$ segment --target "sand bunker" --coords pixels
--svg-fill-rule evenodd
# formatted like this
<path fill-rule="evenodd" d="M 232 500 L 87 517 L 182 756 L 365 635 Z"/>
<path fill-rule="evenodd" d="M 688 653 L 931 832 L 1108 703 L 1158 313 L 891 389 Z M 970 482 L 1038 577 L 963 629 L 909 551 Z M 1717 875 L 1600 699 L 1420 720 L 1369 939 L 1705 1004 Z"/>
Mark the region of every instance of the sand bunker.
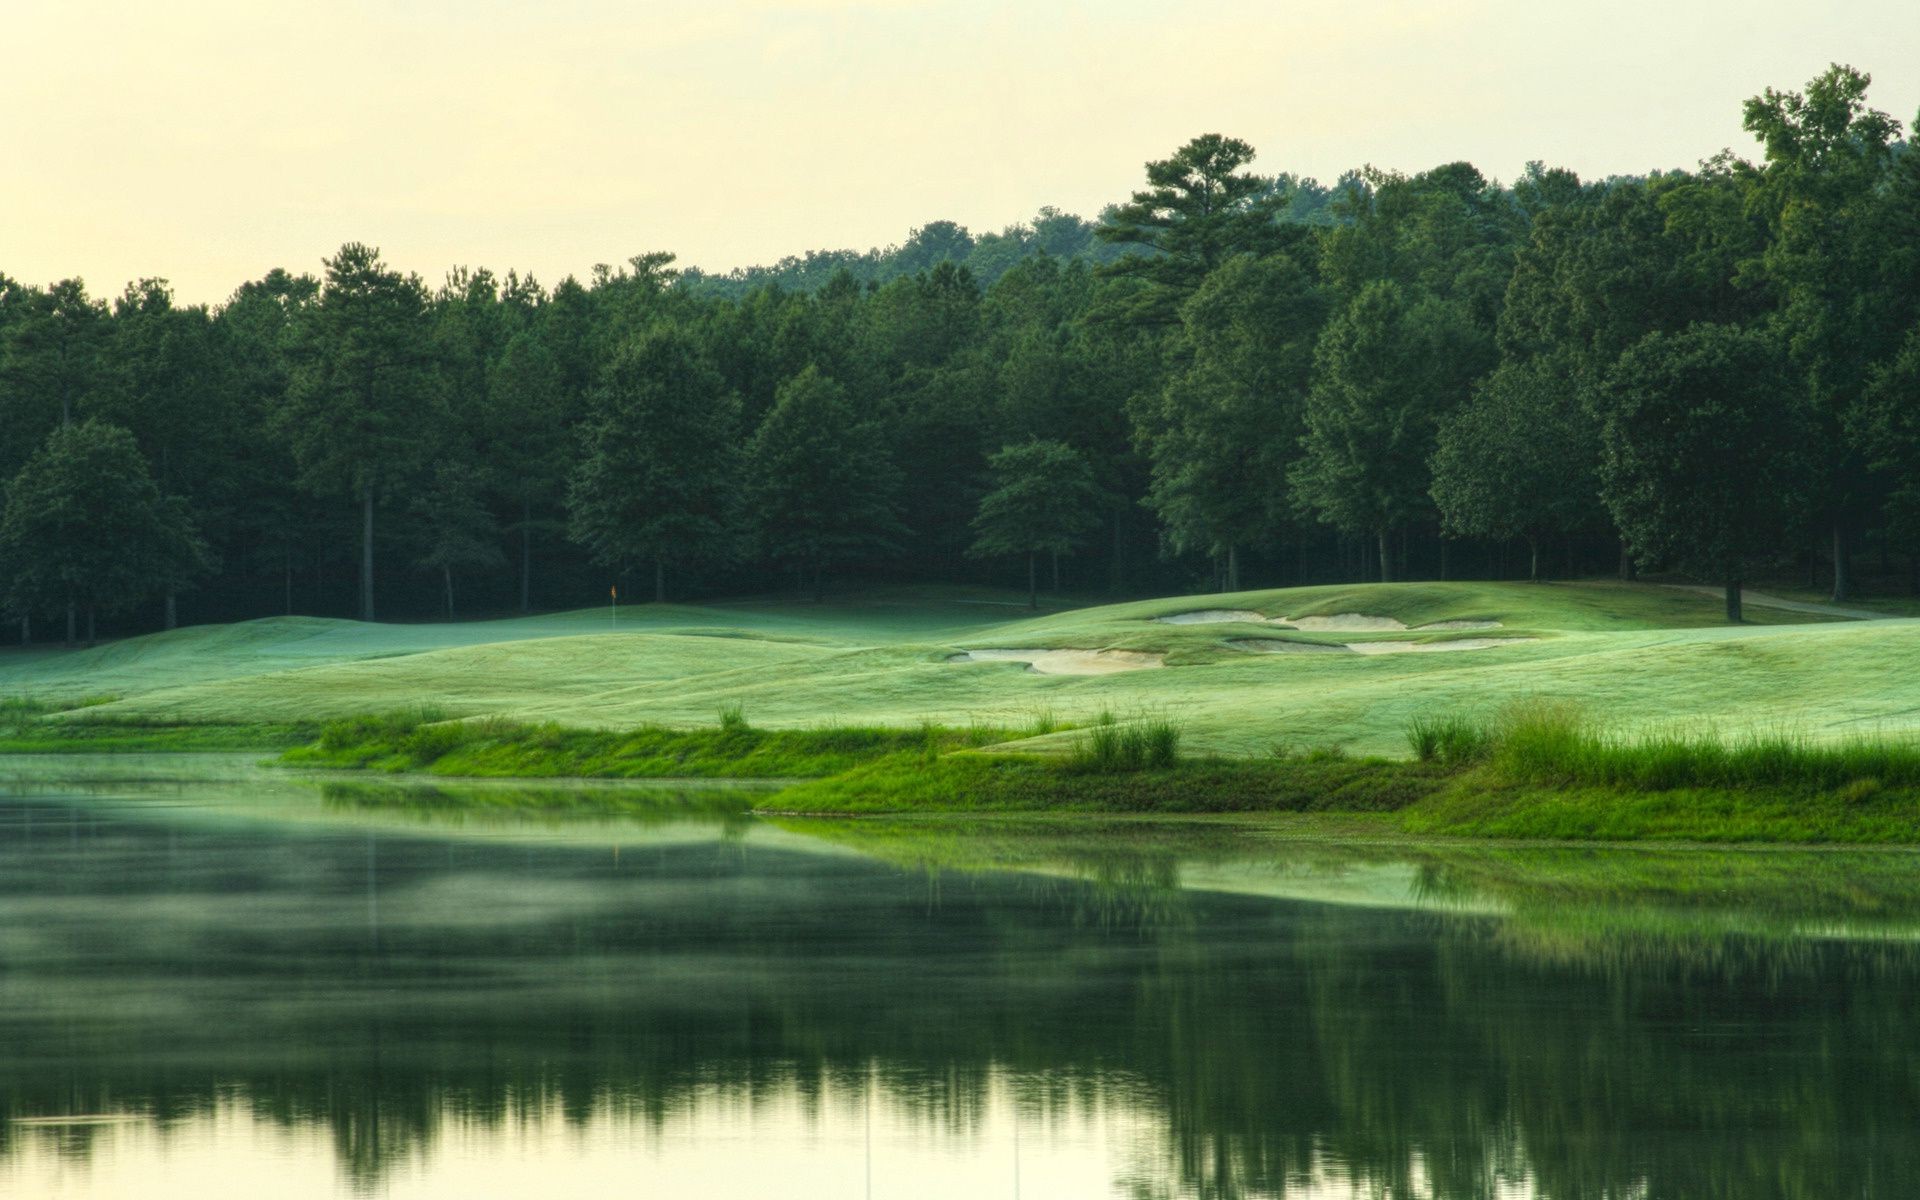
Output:
<path fill-rule="evenodd" d="M 1392 642 L 1360 642 L 1348 643 L 1348 649 L 1361 654 L 1378 654 L 1465 651 L 1491 648 L 1534 641 L 1532 638 L 1470 638 L 1424 643 L 1396 641 Z"/>
<path fill-rule="evenodd" d="M 1426 643 L 1405 641 L 1336 643 L 1313 643 L 1264 639 L 1237 639 L 1226 642 L 1230 648 L 1248 652 L 1266 654 L 1355 654 L 1370 655 L 1478 650 L 1535 641 L 1531 638 L 1470 638 Z"/>
<path fill-rule="evenodd" d="M 1179 625 L 1241 622 L 1261 624 L 1267 623 L 1267 618 L 1261 613 L 1249 610 L 1209 609 L 1152 618 L 1155 622 Z"/>
<path fill-rule="evenodd" d="M 1101 675 L 1134 670 L 1164 667 L 1164 654 L 1115 650 L 984 649 L 950 656 L 949 663 L 1007 661 L 1025 663 L 1030 672 L 1041 674 L 1070 675 Z"/>
<path fill-rule="evenodd" d="M 1416 631 L 1467 631 L 1490 630 L 1502 628 L 1502 622 L 1495 620 L 1451 620 L 1431 623 L 1415 627 Z"/>
<path fill-rule="evenodd" d="M 1234 639 L 1225 643 L 1231 648 L 1252 653 L 1271 654 L 1349 654 L 1353 651 L 1348 646 L 1337 643 L 1315 643 L 1266 639 Z"/>
<path fill-rule="evenodd" d="M 1300 630 L 1313 632 L 1386 631 L 1404 631 L 1409 627 L 1394 618 L 1372 616 L 1356 613 L 1343 613 L 1326 616 L 1310 616 L 1285 618 L 1287 623 Z"/>

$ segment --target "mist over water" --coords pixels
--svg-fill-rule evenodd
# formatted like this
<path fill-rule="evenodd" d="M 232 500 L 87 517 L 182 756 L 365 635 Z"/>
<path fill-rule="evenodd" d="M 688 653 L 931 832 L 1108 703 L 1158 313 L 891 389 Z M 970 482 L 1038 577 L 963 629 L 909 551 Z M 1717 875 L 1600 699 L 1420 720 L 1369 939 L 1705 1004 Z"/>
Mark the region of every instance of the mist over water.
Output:
<path fill-rule="evenodd" d="M 1920 1083 L 1904 1050 L 1916 1040 L 1920 874 L 1907 854 L 1734 854 L 1326 848 L 1188 826 L 1003 826 L 965 836 L 937 823 L 775 827 L 746 819 L 738 795 L 663 797 L 651 820 L 600 812 L 585 794 L 562 815 L 435 792 L 266 782 L 37 784 L 17 776 L 0 791 L 0 1194 L 57 1197 L 253 1194 L 281 1196 L 584 1195 L 1199 1197 L 1811 1197 L 1920 1195 Z"/>

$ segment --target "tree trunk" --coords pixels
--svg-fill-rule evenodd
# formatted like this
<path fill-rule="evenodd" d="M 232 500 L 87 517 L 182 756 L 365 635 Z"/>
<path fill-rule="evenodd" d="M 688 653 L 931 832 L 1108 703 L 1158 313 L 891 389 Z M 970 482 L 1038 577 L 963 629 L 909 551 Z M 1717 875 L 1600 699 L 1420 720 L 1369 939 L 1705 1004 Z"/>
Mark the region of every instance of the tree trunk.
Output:
<path fill-rule="evenodd" d="M 284 572 L 284 599 L 285 615 L 289 616 L 293 615 L 293 571 L 290 547 L 286 554 Z"/>
<path fill-rule="evenodd" d="M 1527 540 L 1530 554 L 1530 561 L 1529 578 L 1530 582 L 1539 582 L 1539 556 L 1538 541 L 1536 537 L 1529 536 Z"/>
<path fill-rule="evenodd" d="M 442 566 L 447 618 L 451 621 L 455 616 L 452 578 L 450 566 Z"/>
<path fill-rule="evenodd" d="M 1380 582 L 1393 582 L 1393 571 L 1391 538 L 1388 529 L 1383 526 L 1377 532 Z"/>
<path fill-rule="evenodd" d="M 1109 577 L 1109 589 L 1114 595 L 1124 592 L 1124 517 L 1125 513 L 1124 500 L 1116 501 L 1112 519 L 1112 532 Z"/>
<path fill-rule="evenodd" d="M 1226 591 L 1236 593 L 1241 590 L 1241 582 L 1240 565 L 1237 545 L 1230 544 L 1227 549 L 1226 568 Z"/>
<path fill-rule="evenodd" d="M 1051 574 L 1052 592 L 1057 597 L 1061 591 L 1060 552 L 1056 549 L 1051 552 Z"/>
<path fill-rule="evenodd" d="M 1620 579 L 1624 581 L 1632 581 L 1634 577 L 1634 565 L 1632 555 L 1626 540 L 1623 538 L 1619 540 L 1619 551 L 1618 574 Z"/>
<path fill-rule="evenodd" d="M 27 646 L 32 645 L 31 619 L 30 615 L 23 615 L 20 619 L 20 645 Z"/>
<path fill-rule="evenodd" d="M 374 621 L 373 584 L 374 560 L 373 541 L 374 517 L 373 488 L 369 485 L 363 490 L 362 551 L 360 578 L 360 598 L 361 620 L 369 622 Z"/>
<path fill-rule="evenodd" d="M 95 614 L 95 608 L 91 604 L 87 607 L 86 616 L 86 647 L 91 650 L 97 644 Z"/>
<path fill-rule="evenodd" d="M 1450 568 L 1450 553 L 1451 541 L 1444 536 L 1439 539 L 1439 578 L 1442 582 L 1449 580 Z"/>
<path fill-rule="evenodd" d="M 1028 558 L 1029 609 L 1037 609 L 1037 583 L 1036 562 L 1037 556 L 1036 552 L 1029 550 Z"/>
<path fill-rule="evenodd" d="M 1742 582 L 1738 579 L 1732 579 L 1725 585 L 1725 606 L 1728 623 L 1742 623 Z"/>
<path fill-rule="evenodd" d="M 69 601 L 66 607 L 66 628 L 65 647 L 69 649 L 73 648 L 76 642 L 77 633 L 76 620 L 76 607 L 73 602 Z"/>
<path fill-rule="evenodd" d="M 1837 604 L 1851 599 L 1853 591 L 1851 576 L 1850 551 L 1846 527 L 1843 522 L 1836 519 L 1832 526 L 1833 570 L 1834 576 L 1831 600 Z"/>
<path fill-rule="evenodd" d="M 664 559 L 656 558 L 654 578 L 655 586 L 654 602 L 658 604 L 664 604 L 666 599 L 665 592 L 665 578 Z"/>
<path fill-rule="evenodd" d="M 824 602 L 823 566 L 815 564 L 813 571 L 813 602 L 817 604 Z"/>
<path fill-rule="evenodd" d="M 520 610 L 522 614 L 530 613 L 530 501 L 523 501 L 521 578 L 520 583 Z"/>
<path fill-rule="evenodd" d="M 1920 552 L 1909 553 L 1908 560 L 1908 567 L 1909 577 L 1908 582 L 1910 594 L 1920 595 Z"/>

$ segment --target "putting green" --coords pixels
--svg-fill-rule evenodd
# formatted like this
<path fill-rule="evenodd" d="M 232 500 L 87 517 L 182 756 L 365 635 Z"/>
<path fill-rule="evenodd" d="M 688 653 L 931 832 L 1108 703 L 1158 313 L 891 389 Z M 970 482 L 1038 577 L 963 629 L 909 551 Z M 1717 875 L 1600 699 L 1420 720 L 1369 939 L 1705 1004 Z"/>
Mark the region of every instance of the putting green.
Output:
<path fill-rule="evenodd" d="M 605 609 L 503 621 L 404 626 L 290 617 L 180 630 L 80 651 L 0 651 L 0 697 L 118 697 L 86 715 L 144 722 L 286 722 L 429 703 L 455 716 L 495 715 L 597 726 L 711 723 L 722 704 L 740 703 L 753 723 L 774 727 L 829 723 L 1024 723 L 1043 711 L 1071 721 L 1101 710 L 1162 712 L 1183 723 L 1191 748 L 1254 755 L 1279 745 L 1400 754 L 1409 717 L 1450 709 L 1489 710 L 1520 696 L 1574 700 L 1623 729 L 1681 722 L 1731 730 L 1788 728 L 1814 737 L 1920 728 L 1920 620 L 1830 620 L 1822 613 L 1749 608 L 1750 625 L 1725 626 L 1717 599 L 1672 588 L 1599 582 L 1575 584 L 1421 584 L 1321 587 L 1137 602 L 1034 615 L 994 593 L 902 589 L 829 605 L 771 602 L 626 608 L 612 627 Z M 1018 661 L 950 661 L 968 650 L 1116 650 L 1164 658 L 1165 667 L 1098 674 L 1039 673 Z M 1246 653 L 1229 643 L 1266 638 L 1337 647 L 1353 642 L 1485 640 L 1488 621 L 1510 642 L 1456 654 Z M 1408 630 L 1345 629 L 1354 622 L 1310 622 L 1307 630 L 1254 621 L 1261 618 L 1356 615 L 1394 619 Z M 1157 619 L 1200 611 L 1244 614 L 1246 619 L 1175 623 Z"/>

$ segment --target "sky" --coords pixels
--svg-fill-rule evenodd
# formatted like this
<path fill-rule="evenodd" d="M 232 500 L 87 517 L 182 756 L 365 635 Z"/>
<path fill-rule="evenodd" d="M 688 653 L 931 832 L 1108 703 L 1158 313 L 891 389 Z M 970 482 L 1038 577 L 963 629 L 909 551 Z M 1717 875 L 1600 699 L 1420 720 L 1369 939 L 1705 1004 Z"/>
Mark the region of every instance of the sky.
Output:
<path fill-rule="evenodd" d="M 954 219 L 980 233 L 1028 219 L 1044 204 L 1091 216 L 1143 183 L 1142 166 L 1204 131 L 1240 136 L 1260 150 L 1254 169 L 1333 178 L 1361 164 L 1412 172 L 1462 158 L 1505 180 L 1536 159 L 1592 177 L 1693 165 L 1723 148 L 1755 153 L 1739 122 L 1742 101 L 1768 87 L 1797 90 L 1835 60 L 1875 74 L 1871 103 L 1910 125 L 1920 107 L 1920 5 L 1911 0 L 1533 0 L 1023 0 L 0 0 L 8 66 L 0 146 L 0 272 L 36 285 L 78 274 L 101 297 L 140 277 L 167 277 L 183 301 L 216 303 L 274 267 L 313 272 L 344 241 L 365 241 L 434 284 L 454 265 L 530 271 L 546 283 L 656 249 L 713 272 L 815 249 L 887 246 L 929 220 Z"/>

